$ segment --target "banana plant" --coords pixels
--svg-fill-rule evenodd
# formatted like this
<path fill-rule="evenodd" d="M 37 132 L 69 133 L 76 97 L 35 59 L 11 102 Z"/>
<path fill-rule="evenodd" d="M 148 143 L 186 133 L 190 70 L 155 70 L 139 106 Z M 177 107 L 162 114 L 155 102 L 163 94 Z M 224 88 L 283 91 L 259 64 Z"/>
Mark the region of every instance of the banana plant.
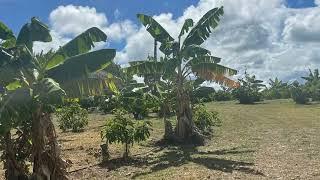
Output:
<path fill-rule="evenodd" d="M 305 84 L 306 88 L 307 88 L 311 98 L 312 98 L 313 101 L 319 101 L 320 99 L 320 76 L 319 69 L 315 69 L 313 73 L 310 68 L 309 71 L 309 76 L 305 77 L 303 77 L 301 78 L 307 81 Z"/>
<path fill-rule="evenodd" d="M 59 155 L 59 149 L 50 115 L 53 106 L 62 103 L 63 98 L 69 95 L 73 97 L 75 89 L 81 89 L 86 85 L 89 90 L 90 86 L 85 84 L 83 80 L 89 80 L 91 74 L 105 69 L 111 64 L 116 52 L 115 49 L 102 49 L 94 51 L 90 51 L 94 46 L 95 42 L 106 41 L 107 37 L 104 32 L 95 27 L 89 29 L 78 36 L 54 52 L 43 53 L 36 55 L 33 51 L 33 41 L 49 42 L 52 40 L 48 27 L 37 19 L 32 17 L 31 22 L 24 25 L 19 33 L 17 38 L 13 35 L 12 31 L 2 23 L 0 23 L 0 39 L 2 39 L 0 47 L 0 86 L 5 87 L 5 92 L 1 99 L 0 133 L 6 135 L 7 149 L 13 146 L 10 133 L 11 129 L 17 129 L 22 133 L 24 138 L 22 144 L 29 144 L 30 148 L 29 150 L 30 156 L 27 152 L 25 157 L 30 158 L 33 163 L 33 177 L 37 179 L 39 178 L 54 179 L 67 179 L 66 174 L 66 165 Z M 18 159 L 17 155 L 7 151 L 7 157 L 6 166 L 8 172 L 6 178 L 10 179 L 28 175 L 24 164 L 20 163 L 21 166 L 16 167 L 12 159 Z M 19 156 L 19 149 L 17 149 L 17 153 Z"/>
<path fill-rule="evenodd" d="M 223 14 L 223 7 L 219 7 L 208 11 L 195 25 L 193 19 L 186 19 L 178 37 L 176 40 L 155 20 L 150 16 L 142 14 L 138 14 L 137 17 L 146 28 L 146 29 L 156 41 L 161 43 L 159 50 L 165 54 L 165 60 L 152 62 L 148 61 L 139 61 L 132 63 L 130 67 L 126 69 L 128 73 L 136 74 L 151 73 L 159 73 L 166 77 L 170 77 L 175 82 L 177 97 L 177 109 L 176 113 L 177 117 L 177 125 L 175 134 L 179 139 L 186 140 L 195 135 L 199 137 L 197 129 L 192 120 L 192 113 L 190 105 L 190 99 L 188 89 L 183 85 L 190 79 L 190 75 L 194 75 L 195 77 L 225 85 L 232 87 L 237 85 L 237 83 L 229 78 L 227 77 L 237 74 L 236 70 L 220 65 L 221 59 L 211 55 L 211 52 L 201 46 L 208 38 L 212 32 L 218 25 L 220 18 Z"/>

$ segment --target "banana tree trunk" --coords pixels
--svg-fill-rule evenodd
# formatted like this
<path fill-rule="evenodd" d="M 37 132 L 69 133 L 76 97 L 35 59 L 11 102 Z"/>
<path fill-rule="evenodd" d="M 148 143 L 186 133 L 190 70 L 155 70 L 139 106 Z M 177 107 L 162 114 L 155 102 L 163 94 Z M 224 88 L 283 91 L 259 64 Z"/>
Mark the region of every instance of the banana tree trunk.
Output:
<path fill-rule="evenodd" d="M 5 147 L 4 152 L 4 161 L 5 177 L 7 180 L 16 179 L 27 180 L 28 178 L 27 173 L 28 175 L 28 170 L 26 165 L 24 164 L 19 163 L 16 158 L 16 155 L 13 142 L 11 138 L 11 134 L 10 131 L 6 133 L 4 137 L 4 143 Z"/>
<path fill-rule="evenodd" d="M 177 96 L 177 113 L 176 111 L 177 118 L 176 135 L 181 139 L 186 139 L 192 135 L 192 129 L 194 128 L 194 124 L 192 120 L 192 113 L 190 105 L 190 100 L 187 93 L 181 88 L 182 89 L 178 89 Z"/>
<path fill-rule="evenodd" d="M 46 113 L 43 113 L 42 108 L 43 107 L 39 107 L 33 115 L 32 130 L 32 135 L 33 149 L 32 153 L 33 161 L 33 177 L 40 180 L 44 179 L 51 180 L 64 180 L 68 179 L 66 175 L 66 164 L 60 157 L 60 149 L 58 145 L 55 131 L 54 126 L 51 120 L 50 114 Z"/>
<path fill-rule="evenodd" d="M 198 129 L 195 125 L 192 118 L 192 111 L 190 98 L 189 93 L 184 87 L 183 84 L 183 79 L 179 77 L 178 81 L 177 98 L 177 107 L 176 114 L 177 118 L 176 133 L 177 138 L 181 140 L 182 142 L 186 143 L 191 143 L 199 145 L 203 145 L 204 143 L 204 136 L 200 133 Z M 179 68 L 178 70 L 178 75 L 179 73 Z"/>

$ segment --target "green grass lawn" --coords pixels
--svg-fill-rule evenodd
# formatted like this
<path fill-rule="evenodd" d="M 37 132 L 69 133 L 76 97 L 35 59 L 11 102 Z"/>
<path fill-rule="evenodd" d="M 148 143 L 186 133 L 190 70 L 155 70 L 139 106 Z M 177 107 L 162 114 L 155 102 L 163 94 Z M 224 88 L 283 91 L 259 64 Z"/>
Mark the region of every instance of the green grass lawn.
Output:
<path fill-rule="evenodd" d="M 215 129 L 214 137 L 204 146 L 199 147 L 185 146 L 159 146 L 156 142 L 163 136 L 163 123 L 161 119 L 151 118 L 153 125 L 153 131 L 149 141 L 134 145 L 131 152 L 133 160 L 124 164 L 120 159 L 123 149 L 121 145 L 110 145 L 111 157 L 110 163 L 99 164 L 100 160 L 99 156 L 100 134 L 101 127 L 108 116 L 94 114 L 90 115 L 89 127 L 83 133 L 59 133 L 59 139 L 62 144 L 62 151 L 64 158 L 69 160 L 73 163 L 69 169 L 71 179 L 193 179 L 320 179 L 320 104 L 306 105 L 296 105 L 290 100 L 279 100 L 275 101 L 267 101 L 253 105 L 241 105 L 234 102 L 217 102 L 205 104 L 210 111 L 218 111 L 222 120 L 222 126 Z"/>

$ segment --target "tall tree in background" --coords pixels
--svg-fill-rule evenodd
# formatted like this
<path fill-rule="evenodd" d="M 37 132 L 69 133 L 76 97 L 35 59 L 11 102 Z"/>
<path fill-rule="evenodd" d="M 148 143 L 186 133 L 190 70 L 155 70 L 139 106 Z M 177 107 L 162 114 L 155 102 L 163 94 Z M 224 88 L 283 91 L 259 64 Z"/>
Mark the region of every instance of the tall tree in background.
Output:
<path fill-rule="evenodd" d="M 181 30 L 177 40 L 171 37 L 169 33 L 155 20 L 150 16 L 138 14 L 137 17 L 156 41 L 161 43 L 160 50 L 167 56 L 161 61 L 156 61 L 152 62 L 148 61 L 139 61 L 132 63 L 130 67 L 127 69 L 128 73 L 136 74 L 149 73 L 158 73 L 163 75 L 172 79 L 175 84 L 176 100 L 176 106 L 177 124 L 175 133 L 177 138 L 181 140 L 188 140 L 192 137 L 200 138 L 201 142 L 203 140 L 192 120 L 192 115 L 190 99 L 188 86 L 186 86 L 186 82 L 190 77 L 191 74 L 206 80 L 212 81 L 229 86 L 234 86 L 235 82 L 226 77 L 236 74 L 236 70 L 217 64 L 220 62 L 220 58 L 211 55 L 210 51 L 202 47 L 201 46 L 210 35 L 213 29 L 217 27 L 221 17 L 223 14 L 223 7 L 215 8 L 207 12 L 195 25 L 192 19 L 186 19 Z M 187 35 L 182 42 L 182 38 L 186 33 Z"/>

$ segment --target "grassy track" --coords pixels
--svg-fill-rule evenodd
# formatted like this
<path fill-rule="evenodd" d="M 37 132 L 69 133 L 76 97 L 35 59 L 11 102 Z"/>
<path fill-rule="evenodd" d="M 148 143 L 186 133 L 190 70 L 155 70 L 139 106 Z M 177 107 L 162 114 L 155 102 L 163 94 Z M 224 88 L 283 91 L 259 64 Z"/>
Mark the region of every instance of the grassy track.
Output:
<path fill-rule="evenodd" d="M 151 117 L 153 124 L 153 133 L 149 141 L 136 145 L 132 149 L 132 155 L 135 159 L 125 164 L 119 160 L 123 149 L 121 145 L 111 145 L 112 161 L 106 164 L 97 164 L 99 161 L 100 129 L 107 117 L 100 115 L 91 115 L 88 129 L 81 133 L 59 133 L 59 139 L 62 144 L 64 157 L 74 163 L 68 170 L 73 172 L 69 174 L 72 179 L 129 179 L 133 178 L 140 179 L 320 179 L 320 105 L 295 105 L 291 100 L 279 100 L 275 101 L 267 101 L 254 105 L 240 105 L 234 102 L 208 103 L 207 109 L 218 111 L 223 121 L 222 127 L 216 129 L 214 137 L 208 142 L 206 146 L 200 147 L 185 146 L 181 147 L 175 146 L 163 147 L 154 144 L 161 138 L 163 131 L 163 121 Z"/>

